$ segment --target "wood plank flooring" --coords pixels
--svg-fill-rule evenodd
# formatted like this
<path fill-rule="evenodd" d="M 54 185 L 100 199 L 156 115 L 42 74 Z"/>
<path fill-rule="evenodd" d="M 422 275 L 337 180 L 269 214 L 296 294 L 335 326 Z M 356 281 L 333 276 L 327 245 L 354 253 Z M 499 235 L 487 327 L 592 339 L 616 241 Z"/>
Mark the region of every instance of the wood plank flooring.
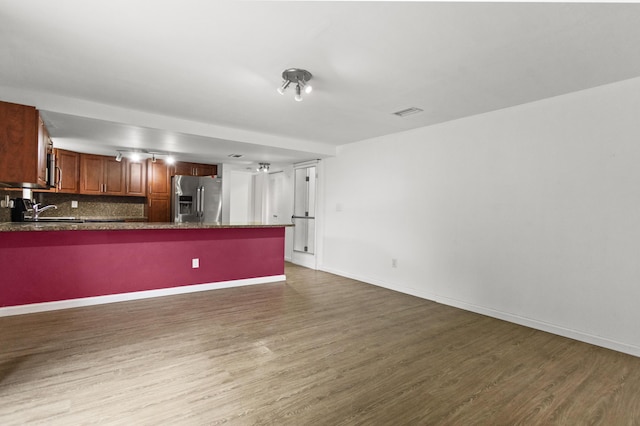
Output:
<path fill-rule="evenodd" d="M 608 350 L 328 274 L 287 264 L 287 282 L 221 290 L 35 314 L 0 318 L 0 425 L 44 424 L 49 425 L 105 424 L 112 425 L 488 425 L 636 425 L 640 424 L 640 358 Z"/>

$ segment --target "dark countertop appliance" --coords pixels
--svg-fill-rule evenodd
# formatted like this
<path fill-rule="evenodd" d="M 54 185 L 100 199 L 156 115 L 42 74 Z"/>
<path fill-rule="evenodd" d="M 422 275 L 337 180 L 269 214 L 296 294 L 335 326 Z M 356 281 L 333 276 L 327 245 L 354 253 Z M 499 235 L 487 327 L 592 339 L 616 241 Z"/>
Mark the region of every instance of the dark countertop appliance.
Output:
<path fill-rule="evenodd" d="M 33 211 L 33 205 L 30 199 L 23 198 L 17 198 L 14 200 L 14 206 L 11 210 L 11 222 L 24 222 L 25 220 L 24 216 L 26 211 Z"/>

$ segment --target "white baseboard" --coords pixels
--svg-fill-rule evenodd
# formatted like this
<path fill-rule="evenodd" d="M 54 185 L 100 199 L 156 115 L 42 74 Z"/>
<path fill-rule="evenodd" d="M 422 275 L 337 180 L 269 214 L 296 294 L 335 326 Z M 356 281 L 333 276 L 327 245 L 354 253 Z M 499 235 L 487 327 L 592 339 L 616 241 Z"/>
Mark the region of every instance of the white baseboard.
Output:
<path fill-rule="evenodd" d="M 278 282 L 287 280 L 285 275 L 270 276 L 253 278 L 201 284 L 182 286 L 160 289 L 91 297 L 82 298 L 15 306 L 4 307 L 0 308 L 0 317 L 7 316 L 27 314 L 48 311 L 80 307 L 126 301 L 182 294 L 227 288 Z"/>
<path fill-rule="evenodd" d="M 323 267 L 320 270 L 330 273 L 407 294 L 446 305 L 477 313 L 561 336 L 613 350 L 635 356 L 640 357 L 640 347 L 613 340 L 576 330 L 566 328 L 550 323 L 534 319 L 524 317 L 511 313 L 499 311 L 489 308 L 423 291 L 401 286 L 391 284 L 377 280 L 373 280 L 366 277 L 359 276 L 331 268 Z"/>

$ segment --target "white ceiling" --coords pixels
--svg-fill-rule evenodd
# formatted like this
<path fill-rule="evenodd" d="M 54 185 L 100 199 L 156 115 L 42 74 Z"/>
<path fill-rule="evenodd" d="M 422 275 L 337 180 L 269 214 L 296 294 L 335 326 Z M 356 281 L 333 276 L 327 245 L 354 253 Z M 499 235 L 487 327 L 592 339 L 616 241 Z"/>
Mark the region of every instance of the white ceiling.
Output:
<path fill-rule="evenodd" d="M 0 0 L 0 99 L 34 105 L 42 110 L 56 146 L 87 152 L 110 154 L 117 148 L 142 148 L 174 152 L 186 160 L 247 164 L 263 161 L 284 164 L 333 155 L 339 145 L 477 114 L 640 76 L 640 4 L 624 3 L 307 2 L 272 2 L 185 0 L 161 1 L 121 0 Z M 276 92 L 282 71 L 293 66 L 311 71 L 314 90 L 303 102 L 295 102 L 291 90 L 283 97 Z M 391 113 L 412 106 L 425 112 L 400 119 Z M 231 154 L 245 154 L 239 161 L 227 158 Z"/>

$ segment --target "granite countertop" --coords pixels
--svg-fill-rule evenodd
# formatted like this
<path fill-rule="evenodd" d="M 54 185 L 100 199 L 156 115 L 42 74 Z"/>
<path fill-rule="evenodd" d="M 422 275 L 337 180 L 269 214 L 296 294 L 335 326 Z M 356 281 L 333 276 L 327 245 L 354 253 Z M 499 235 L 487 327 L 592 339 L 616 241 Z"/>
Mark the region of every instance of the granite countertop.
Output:
<path fill-rule="evenodd" d="M 95 222 L 75 223 L 53 222 L 5 222 L 0 224 L 0 232 L 31 231 L 64 231 L 87 230 L 99 231 L 108 230 L 143 230 L 150 229 L 154 230 L 163 229 L 204 229 L 227 228 L 261 228 L 284 227 L 294 226 L 291 224 L 264 224 L 255 222 L 249 223 L 186 223 L 134 222 Z"/>

